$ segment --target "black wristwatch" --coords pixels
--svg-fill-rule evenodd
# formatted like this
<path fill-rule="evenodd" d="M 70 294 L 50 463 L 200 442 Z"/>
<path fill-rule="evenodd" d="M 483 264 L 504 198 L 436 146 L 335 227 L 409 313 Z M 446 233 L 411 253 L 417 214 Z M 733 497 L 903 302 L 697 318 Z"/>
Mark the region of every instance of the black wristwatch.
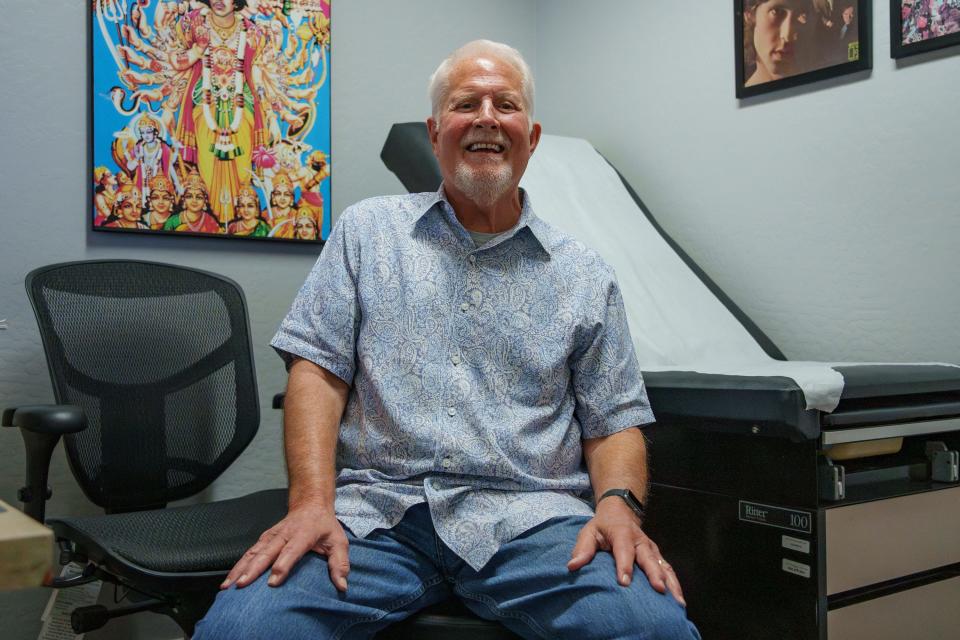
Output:
<path fill-rule="evenodd" d="M 638 518 L 642 520 L 645 516 L 645 509 L 643 503 L 628 489 L 611 489 L 607 491 L 597 500 L 597 504 L 605 498 L 612 496 L 617 496 L 623 499 L 631 510 L 636 514 Z"/>

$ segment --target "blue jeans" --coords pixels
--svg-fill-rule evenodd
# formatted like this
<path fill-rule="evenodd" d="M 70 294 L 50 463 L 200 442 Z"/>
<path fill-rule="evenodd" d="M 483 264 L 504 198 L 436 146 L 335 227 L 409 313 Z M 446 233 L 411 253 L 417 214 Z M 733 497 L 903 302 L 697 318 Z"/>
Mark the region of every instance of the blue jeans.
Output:
<path fill-rule="evenodd" d="M 257 638 L 350 639 L 366 638 L 422 608 L 444 600 L 453 593 L 481 618 L 498 621 L 525 639 L 617 640 L 622 639 L 700 639 L 698 631 L 686 617 L 685 609 L 671 596 L 654 591 L 638 567 L 629 588 L 617 585 L 612 555 L 600 551 L 589 565 L 572 574 L 566 568 L 578 532 L 588 519 L 584 517 L 556 518 L 530 530 L 501 547 L 478 573 L 453 553 L 436 534 L 426 504 L 410 508 L 400 523 L 391 530 L 377 529 L 363 540 L 348 532 L 350 565 L 348 592 L 340 594 L 330 582 L 325 558 L 311 552 L 295 566 L 284 585 L 276 588 L 266 585 L 269 571 L 243 590 L 233 587 L 220 593 L 206 617 L 196 626 L 195 640 Z"/>

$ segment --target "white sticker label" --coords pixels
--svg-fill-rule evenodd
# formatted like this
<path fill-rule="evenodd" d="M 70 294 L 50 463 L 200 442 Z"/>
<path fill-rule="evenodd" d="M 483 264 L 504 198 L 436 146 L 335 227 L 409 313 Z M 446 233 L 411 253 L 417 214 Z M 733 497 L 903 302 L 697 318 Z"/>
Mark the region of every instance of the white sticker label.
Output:
<path fill-rule="evenodd" d="M 805 564 L 800 563 L 784 558 L 782 560 L 782 567 L 783 571 L 806 578 L 810 578 L 811 574 L 810 566 Z"/>
<path fill-rule="evenodd" d="M 806 540 L 801 539 L 786 535 L 782 535 L 782 545 L 784 548 L 800 552 L 806 554 L 810 554 L 810 542 Z"/>

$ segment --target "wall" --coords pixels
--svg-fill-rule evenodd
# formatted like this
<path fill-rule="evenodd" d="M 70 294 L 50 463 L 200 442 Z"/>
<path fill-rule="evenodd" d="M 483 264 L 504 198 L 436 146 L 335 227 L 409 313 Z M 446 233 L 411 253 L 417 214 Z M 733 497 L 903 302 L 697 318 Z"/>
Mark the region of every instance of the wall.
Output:
<path fill-rule="evenodd" d="M 53 2 L 4 2 L 4 19 L 0 23 L 0 82 L 7 105 L 0 132 L 4 150 L 0 157 L 0 206 L 6 223 L 0 244 L 0 315 L 10 328 L 0 332 L 0 396 L 3 406 L 53 401 L 37 331 L 23 290 L 23 277 L 33 268 L 53 262 L 91 258 L 135 258 L 183 264 L 222 273 L 239 281 L 249 299 L 262 411 L 262 427 L 254 443 L 208 493 L 208 497 L 227 497 L 284 484 L 279 413 L 270 409 L 270 398 L 286 384 L 282 364 L 267 344 L 317 255 L 315 247 L 276 247 L 221 240 L 155 238 L 95 233 L 88 231 L 87 134 L 88 113 L 86 8 L 90 3 L 60 0 Z M 333 155 L 333 214 L 363 197 L 403 191 L 401 185 L 380 163 L 379 150 L 392 122 L 425 119 L 429 112 L 425 83 L 440 60 L 456 46 L 482 36 L 514 43 L 536 64 L 536 6 L 533 0 L 488 0 L 483 3 L 453 3 L 446 0 L 344 0 L 333 3 Z M 4 622 L 4 638 L 35 638 L 47 594 L 45 590 L 0 594 L 0 617 Z M 0 499 L 16 504 L 16 490 L 23 482 L 22 446 L 15 430 L 0 430 Z M 94 512 L 74 484 L 59 450 L 55 454 L 51 483 L 56 493 L 47 512 L 61 515 Z M 159 617 L 147 615 L 112 624 L 87 638 L 174 637 L 175 629 Z"/>
<path fill-rule="evenodd" d="M 538 2 L 538 114 L 547 132 L 586 137 L 623 172 L 666 229 L 791 359 L 839 361 L 960 361 L 960 334 L 954 324 L 960 312 L 960 274 L 955 257 L 960 238 L 960 148 L 955 139 L 957 106 L 960 102 L 960 58 L 956 48 L 911 59 L 899 68 L 889 57 L 889 2 L 874 2 L 874 71 L 738 102 L 734 96 L 733 19 L 730 2 L 673 3 L 612 0 L 586 5 L 568 0 Z"/>

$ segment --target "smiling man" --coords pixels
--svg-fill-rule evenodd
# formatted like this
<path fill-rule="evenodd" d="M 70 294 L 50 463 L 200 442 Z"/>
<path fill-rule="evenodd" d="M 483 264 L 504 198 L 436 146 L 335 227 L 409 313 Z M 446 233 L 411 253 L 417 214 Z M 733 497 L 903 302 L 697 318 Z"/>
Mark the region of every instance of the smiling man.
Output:
<path fill-rule="evenodd" d="M 231 570 L 210 613 L 198 626 L 195 638 L 365 638 L 420 609 L 454 595 L 482 617 L 497 620 L 524 638 L 679 639 L 700 638 L 686 616 L 678 578 L 642 529 L 647 456 L 640 426 L 653 421 L 629 334 L 616 277 L 595 252 L 536 218 L 530 196 L 517 187 L 542 131 L 533 120 L 534 88 L 528 66 L 512 47 L 479 40 L 457 50 L 440 65 L 429 83 L 433 114 L 427 122 L 444 181 L 437 192 L 369 199 L 345 210 L 272 343 L 290 369 L 283 426 L 290 484 L 288 512 Z"/>

